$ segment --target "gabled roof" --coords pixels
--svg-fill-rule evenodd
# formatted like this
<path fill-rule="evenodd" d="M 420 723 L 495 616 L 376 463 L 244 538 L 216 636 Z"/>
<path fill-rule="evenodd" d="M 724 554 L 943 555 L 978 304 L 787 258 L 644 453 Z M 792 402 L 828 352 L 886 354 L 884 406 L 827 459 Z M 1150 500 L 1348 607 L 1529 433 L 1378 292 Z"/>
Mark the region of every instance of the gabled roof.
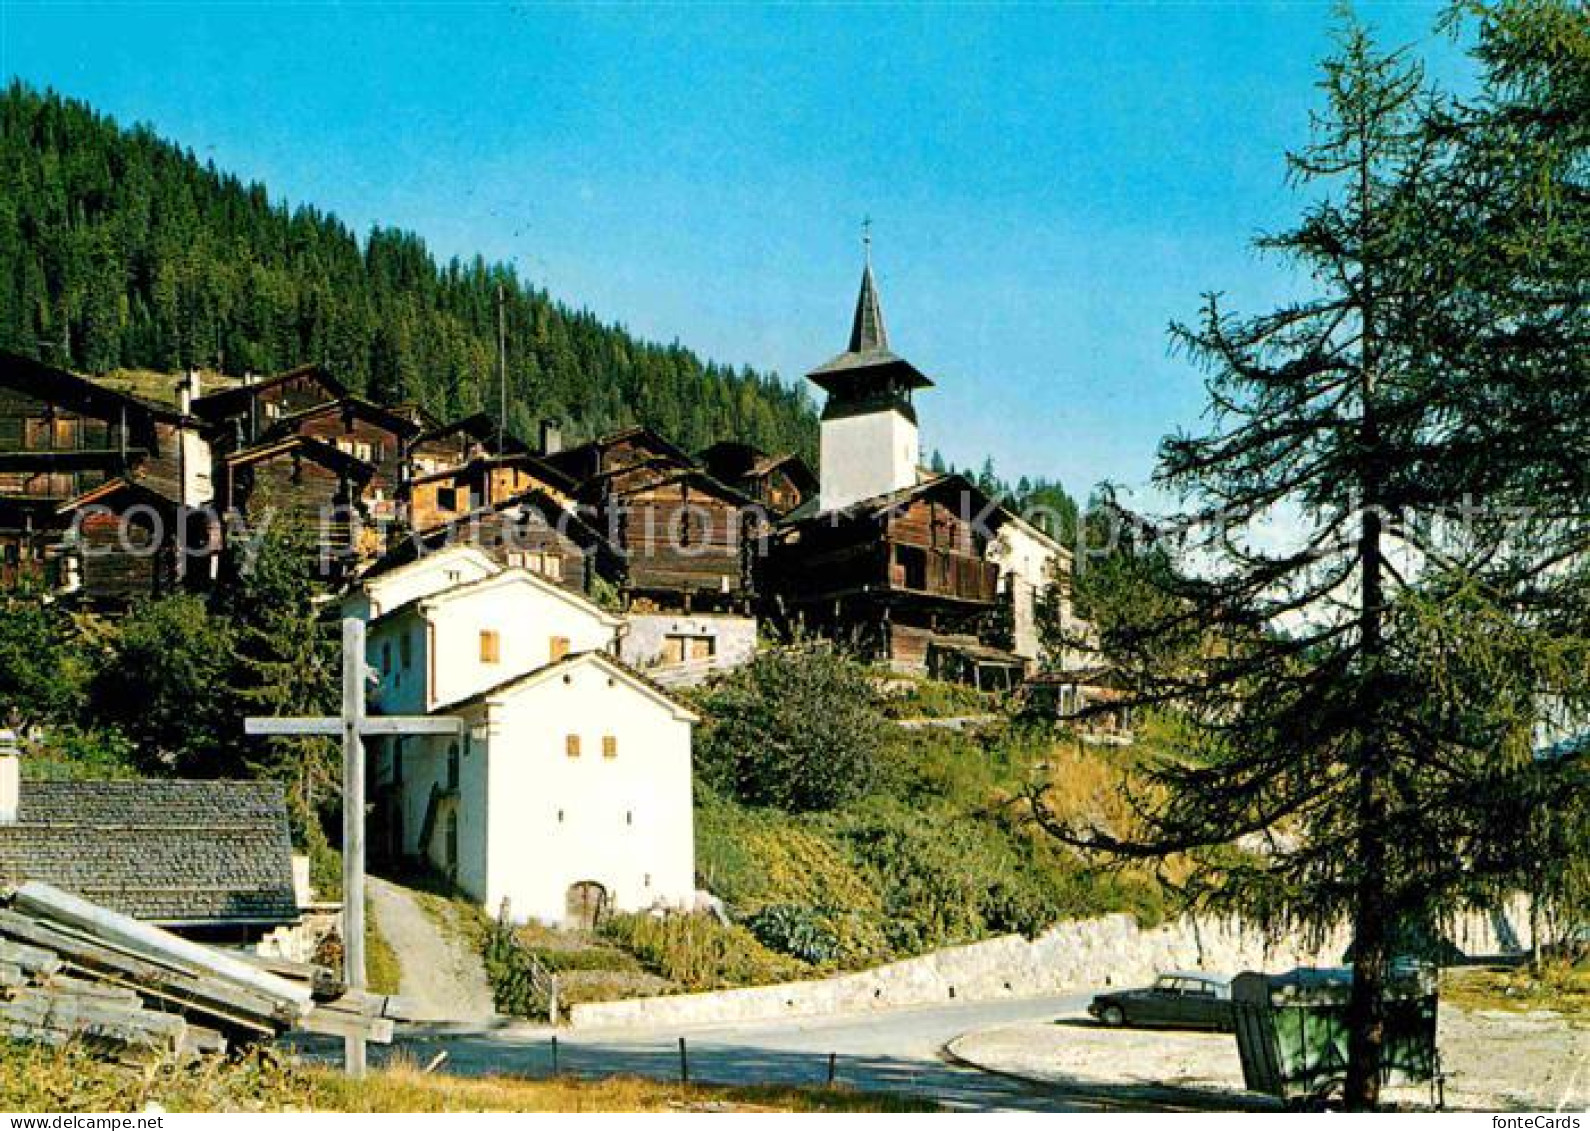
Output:
<path fill-rule="evenodd" d="M 323 465 L 367 479 L 376 475 L 375 466 L 315 437 L 295 433 L 278 439 L 264 442 L 224 455 L 223 462 L 230 467 L 245 465 L 276 457 L 297 449 L 304 455 Z"/>
<path fill-rule="evenodd" d="M 196 398 L 192 403 L 192 409 L 195 414 L 209 420 L 221 419 L 246 409 L 250 401 L 269 389 L 298 378 L 312 377 L 328 392 L 328 401 L 348 396 L 348 389 L 318 364 L 308 364 L 284 371 L 262 379 Z"/>
<path fill-rule="evenodd" d="M 420 444 L 463 433 L 493 448 L 497 445 L 499 434 L 495 419 L 484 411 L 452 421 L 431 427 L 414 438 L 413 444 Z M 510 433 L 502 432 L 501 437 L 501 451 L 527 454 L 531 449 L 526 443 Z"/>
<path fill-rule="evenodd" d="M 881 517 L 924 496 L 939 494 L 948 491 L 962 491 L 972 508 L 972 515 L 979 514 L 993 502 L 987 494 L 959 473 L 948 473 L 931 476 L 910 487 L 856 501 L 842 508 L 821 512 L 816 509 L 815 500 L 809 500 L 785 517 L 784 528 L 818 523 L 837 524 L 842 522 Z M 1009 514 L 1002 507 L 994 506 L 993 513 L 996 517 Z"/>
<path fill-rule="evenodd" d="M 464 559 L 482 569 L 484 575 L 489 576 L 506 568 L 480 548 L 465 544 L 447 544 L 421 552 L 411 539 L 405 539 L 403 543 L 375 562 L 360 576 L 359 583 L 367 592 L 399 581 L 424 569 L 446 564 L 449 560 Z M 409 554 L 401 557 L 396 556 L 405 545 L 410 547 Z"/>
<path fill-rule="evenodd" d="M 545 459 L 559 468 L 576 467 L 593 452 L 599 453 L 626 441 L 639 441 L 659 456 L 683 466 L 695 466 L 695 462 L 689 454 L 647 426 L 636 425 L 613 432 L 579 445 L 546 455 Z"/>
<path fill-rule="evenodd" d="M 588 651 L 570 655 L 524 674 L 507 679 L 496 685 L 455 701 L 438 705 L 437 710 L 455 710 L 506 698 L 544 683 L 553 678 L 583 667 L 597 667 L 634 688 L 668 709 L 681 721 L 700 722 L 699 716 L 657 683 L 605 652 Z"/>
<path fill-rule="evenodd" d="M 411 484 L 423 484 L 448 479 L 457 479 L 473 470 L 501 467 L 522 467 L 549 485 L 572 495 L 578 485 L 574 479 L 544 459 L 527 451 L 521 451 L 473 458 L 465 463 L 441 469 L 413 478 Z"/>
<path fill-rule="evenodd" d="M 119 495 L 130 495 L 144 502 L 174 511 L 179 505 L 177 500 L 153 488 L 141 481 L 124 477 L 116 477 L 61 503 L 57 508 L 57 514 L 66 514 L 87 506 L 103 504 L 107 500 Z"/>
<path fill-rule="evenodd" d="M 513 566 L 498 568 L 495 573 L 417 598 L 382 612 L 371 624 L 379 623 L 413 612 L 423 616 L 455 600 L 478 595 L 506 585 L 526 585 L 596 619 L 603 626 L 616 629 L 624 623 L 623 618 L 604 609 L 582 596 L 552 582 L 525 568 Z"/>
<path fill-rule="evenodd" d="M 332 414 L 351 414 L 372 421 L 405 440 L 419 433 L 419 426 L 401 414 L 357 396 L 346 395 L 304 409 L 272 421 L 265 435 L 273 437 L 292 432 L 303 421 Z"/>
<path fill-rule="evenodd" d="M 817 486 L 817 478 L 803 458 L 792 452 L 770 455 L 750 444 L 736 441 L 719 441 L 698 454 L 698 460 L 712 476 L 726 483 L 747 479 L 765 477 L 782 468 L 794 478 L 813 487 Z"/>
<path fill-rule="evenodd" d="M 169 422 L 180 422 L 187 419 L 175 408 L 99 384 L 91 379 L 10 351 L 0 351 L 0 384 L 29 389 L 43 398 L 62 400 L 86 406 L 93 414 L 111 420 L 122 410 Z"/>
<path fill-rule="evenodd" d="M 622 495 L 631 491 L 641 491 L 686 480 L 699 484 L 739 505 L 754 508 L 763 505 L 744 492 L 716 478 L 695 465 L 679 466 L 661 460 L 651 460 L 614 469 L 592 477 L 582 485 L 582 495 L 589 499 L 593 487 L 615 482 L 622 477 L 647 472 L 653 473 L 651 477 L 632 486 L 614 485 L 614 494 Z"/>
<path fill-rule="evenodd" d="M 23 781 L 17 821 L 0 824 L 0 885 L 40 880 L 139 919 L 179 924 L 282 924 L 299 918 L 292 876 L 290 835 L 281 785 L 263 782 L 137 780 L 133 781 Z"/>

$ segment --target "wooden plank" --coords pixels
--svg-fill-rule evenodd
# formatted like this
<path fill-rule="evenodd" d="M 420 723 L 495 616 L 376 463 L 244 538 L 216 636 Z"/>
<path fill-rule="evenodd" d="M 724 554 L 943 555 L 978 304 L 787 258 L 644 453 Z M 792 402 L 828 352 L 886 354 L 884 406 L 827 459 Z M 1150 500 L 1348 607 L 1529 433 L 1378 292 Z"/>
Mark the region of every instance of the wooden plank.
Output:
<path fill-rule="evenodd" d="M 264 997 L 297 1007 L 300 1011 L 308 1005 L 312 995 L 308 988 L 259 970 L 235 958 L 96 905 L 44 884 L 29 880 L 13 893 L 13 907 L 24 913 L 32 913 L 85 930 L 115 943 L 171 961 L 189 964 L 210 975 L 248 989 Z"/>

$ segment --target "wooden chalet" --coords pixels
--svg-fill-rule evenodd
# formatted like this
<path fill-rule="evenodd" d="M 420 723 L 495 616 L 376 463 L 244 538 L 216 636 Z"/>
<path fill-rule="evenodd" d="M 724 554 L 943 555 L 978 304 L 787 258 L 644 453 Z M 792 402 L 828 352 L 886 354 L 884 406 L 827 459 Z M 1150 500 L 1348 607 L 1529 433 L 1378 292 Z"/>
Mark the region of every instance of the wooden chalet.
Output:
<path fill-rule="evenodd" d="M 191 412 L 205 423 L 207 435 L 219 453 L 235 452 L 261 441 L 279 421 L 347 397 L 350 391 L 319 365 L 306 365 L 265 378 L 247 378 L 242 383 L 221 391 L 194 398 L 191 402 Z"/>
<path fill-rule="evenodd" d="M 474 546 L 508 567 L 523 567 L 575 593 L 589 594 L 598 578 L 617 587 L 624 577 L 622 556 L 599 531 L 578 515 L 563 500 L 543 490 L 535 489 L 461 515 L 453 520 L 412 532 L 395 542 L 391 550 L 361 574 L 364 578 L 375 576 L 453 544 Z"/>
<path fill-rule="evenodd" d="M 65 567 L 59 585 L 97 604 L 127 604 L 140 597 L 164 595 L 182 586 L 190 559 L 184 549 L 199 544 L 204 535 L 204 517 L 187 511 L 174 500 L 137 479 L 116 478 L 59 506 L 57 516 L 66 527 L 62 537 Z"/>
<path fill-rule="evenodd" d="M 530 453 L 530 447 L 518 438 L 499 429 L 495 418 L 482 412 L 447 423 L 429 425 L 410 441 L 408 448 L 409 471 L 412 477 L 419 477 L 462 465 L 486 456 Z"/>
<path fill-rule="evenodd" d="M 83 578 L 75 576 L 63 539 L 74 524 L 73 503 L 115 485 L 106 497 L 123 503 L 135 493 L 141 501 L 138 514 L 173 514 L 183 500 L 198 504 L 209 489 L 209 451 L 197 438 L 197 422 L 178 408 L 108 388 L 89 379 L 16 354 L 0 353 L 0 583 L 76 587 Z M 127 588 L 142 570 L 120 573 L 103 595 L 118 600 L 137 594 Z M 175 541 L 155 556 L 177 564 L 179 545 Z M 167 572 L 152 565 L 144 578 L 152 585 Z M 178 521 L 162 522 L 174 540 L 182 531 Z M 102 595 L 95 586 L 81 589 L 88 598 Z M 106 521 L 103 506 L 94 516 L 101 527 Z M 95 579 L 107 576 L 103 568 L 95 571 Z"/>
<path fill-rule="evenodd" d="M 556 499 L 561 507 L 571 504 L 577 485 L 548 462 L 526 451 L 490 455 L 480 450 L 465 462 L 413 477 L 404 488 L 404 507 L 411 527 L 420 532 L 458 521 L 473 512 L 492 507 L 537 491 Z"/>
<path fill-rule="evenodd" d="M 636 611 L 745 611 L 754 597 L 758 550 L 768 530 L 767 510 L 751 497 L 713 477 L 683 450 L 652 430 L 637 426 L 543 457 L 548 464 L 579 482 L 576 497 L 582 512 L 612 545 L 624 561 L 624 594 Z"/>
<path fill-rule="evenodd" d="M 686 452 L 651 429 L 641 426 L 633 426 L 571 448 L 543 453 L 547 462 L 573 480 L 583 483 L 624 470 L 642 467 L 683 469 L 697 467 L 696 461 Z"/>
<path fill-rule="evenodd" d="M 701 452 L 697 459 L 714 478 L 737 489 L 763 505 L 775 516 L 783 516 L 795 510 L 817 495 L 819 483 L 816 475 L 801 457 L 792 453 L 770 456 L 751 445 L 730 441 L 722 441 Z"/>
<path fill-rule="evenodd" d="M 268 513 L 278 529 L 309 534 L 314 540 L 328 576 L 344 577 L 361 556 L 374 556 L 379 549 L 378 537 L 367 524 L 366 489 L 376 473 L 375 466 L 312 436 L 295 434 L 221 457 L 216 476 L 216 504 L 221 513 L 240 517 L 251 526 L 263 521 Z"/>
<path fill-rule="evenodd" d="M 977 521 L 990 502 L 977 487 L 959 475 L 941 475 L 909 488 L 852 505 L 844 510 L 800 517 L 782 527 L 772 547 L 767 573 L 772 598 L 786 615 L 815 630 L 850 640 L 869 654 L 902 670 L 928 671 L 931 663 L 948 676 L 965 669 L 954 657 L 981 643 L 997 624 L 1001 598 L 998 566 L 986 560 L 988 536 Z M 1021 670 L 1021 660 L 992 648 L 976 653 L 974 667 L 986 674 L 991 666 Z"/>
<path fill-rule="evenodd" d="M 364 501 L 372 518 L 378 522 L 393 522 L 401 517 L 399 505 L 406 477 L 405 464 L 409 443 L 422 432 L 420 426 L 407 416 L 355 396 L 341 396 L 277 419 L 266 431 L 264 443 L 295 434 L 315 438 L 373 467 L 373 473 L 365 489 Z"/>

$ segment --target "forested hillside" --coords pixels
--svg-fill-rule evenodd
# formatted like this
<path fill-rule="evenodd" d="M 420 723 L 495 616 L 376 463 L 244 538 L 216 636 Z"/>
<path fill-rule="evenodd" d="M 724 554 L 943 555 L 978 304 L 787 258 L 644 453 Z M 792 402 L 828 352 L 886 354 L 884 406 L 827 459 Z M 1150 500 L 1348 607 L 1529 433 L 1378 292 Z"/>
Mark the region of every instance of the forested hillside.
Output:
<path fill-rule="evenodd" d="M 378 228 L 362 239 L 332 215 L 272 199 L 266 187 L 225 174 L 143 127 L 125 128 L 81 103 L 12 83 L 0 100 L 0 346 L 88 373 L 123 367 L 174 371 L 192 365 L 238 375 L 321 361 L 350 385 L 381 401 L 416 400 L 444 417 L 496 406 L 496 287 L 506 288 L 511 428 L 529 436 L 538 417 L 560 415 L 575 439 L 638 421 L 656 427 L 691 449 L 731 436 L 774 450 L 816 451 L 816 418 L 804 392 L 764 374 L 707 363 L 682 346 L 645 342 L 588 312 L 572 310 L 517 278 L 509 268 L 480 261 L 438 263 L 414 233 Z"/>

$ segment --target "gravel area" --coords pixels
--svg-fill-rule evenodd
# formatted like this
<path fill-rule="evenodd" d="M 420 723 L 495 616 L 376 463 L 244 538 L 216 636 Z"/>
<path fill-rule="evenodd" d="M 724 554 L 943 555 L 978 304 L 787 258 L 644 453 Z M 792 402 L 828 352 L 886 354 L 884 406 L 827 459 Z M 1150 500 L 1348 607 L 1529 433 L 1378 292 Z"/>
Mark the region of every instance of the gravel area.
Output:
<path fill-rule="evenodd" d="M 1024 1022 L 970 1032 L 949 1043 L 948 1050 L 958 1058 L 982 1068 L 1057 1086 L 1166 1087 L 1202 1093 L 1217 1104 L 1224 1098 L 1239 1107 L 1256 1098 L 1245 1092 L 1234 1035 L 1103 1027 L 1079 1013 L 1048 1022 Z M 1446 1098 L 1448 1108 L 1476 1110 L 1584 1111 L 1590 1104 L 1590 1031 L 1554 1013 L 1469 1012 L 1445 1007 L 1441 1012 L 1439 1042 L 1447 1075 Z M 1423 1087 L 1395 1090 L 1386 1097 L 1399 1106 L 1428 1107 L 1429 1091 Z"/>

